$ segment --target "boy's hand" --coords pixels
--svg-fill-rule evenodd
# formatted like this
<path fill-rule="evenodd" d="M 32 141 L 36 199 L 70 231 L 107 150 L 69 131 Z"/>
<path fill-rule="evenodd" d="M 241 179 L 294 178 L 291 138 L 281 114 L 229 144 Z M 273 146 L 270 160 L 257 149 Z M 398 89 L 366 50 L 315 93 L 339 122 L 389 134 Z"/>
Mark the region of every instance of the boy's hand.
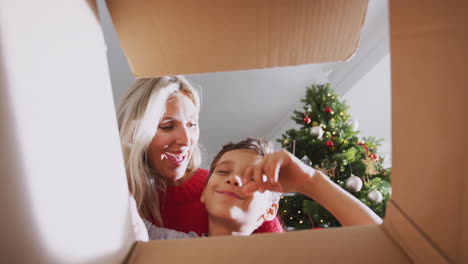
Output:
<path fill-rule="evenodd" d="M 301 187 L 311 180 L 315 171 L 314 169 L 306 165 L 286 150 L 282 150 L 271 154 L 265 155 L 260 162 L 246 169 L 243 176 L 243 186 L 242 190 L 245 194 L 259 190 L 261 192 L 268 190 L 279 192 L 300 192 Z"/>
<path fill-rule="evenodd" d="M 357 225 L 378 224 L 382 223 L 382 219 L 363 203 L 351 194 L 344 190 L 332 181 L 325 175 L 306 165 L 287 151 L 284 150 L 267 155 L 256 164 L 246 169 L 243 176 L 243 183 L 242 192 L 247 193 L 258 191 L 262 192 L 266 190 L 281 192 L 299 192 L 313 199 L 322 205 L 338 219 L 343 226 Z"/>

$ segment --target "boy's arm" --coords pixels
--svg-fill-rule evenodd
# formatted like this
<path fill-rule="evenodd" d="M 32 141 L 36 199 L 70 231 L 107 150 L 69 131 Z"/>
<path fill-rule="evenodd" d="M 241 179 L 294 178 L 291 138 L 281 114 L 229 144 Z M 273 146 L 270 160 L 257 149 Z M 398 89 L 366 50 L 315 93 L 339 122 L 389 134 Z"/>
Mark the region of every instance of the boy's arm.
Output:
<path fill-rule="evenodd" d="M 258 163 L 245 170 L 243 181 L 243 191 L 247 193 L 258 190 L 261 191 L 268 190 L 284 192 L 299 192 L 317 201 L 334 215 L 343 226 L 354 225 L 379 224 L 382 223 L 382 219 L 369 208 L 356 198 L 331 181 L 326 175 L 306 165 L 293 155 L 285 150 L 267 155 Z"/>
<path fill-rule="evenodd" d="M 314 170 L 315 172 L 305 184 L 297 189 L 299 192 L 315 200 L 323 206 L 338 219 L 343 226 L 359 225 L 376 224 L 381 224 L 383 220 L 369 208 L 355 197 L 330 180 L 327 176 L 317 170 Z"/>
<path fill-rule="evenodd" d="M 192 232 L 189 233 L 189 234 L 169 229 L 154 226 L 152 223 L 144 219 L 143 220 L 143 221 L 148 231 L 149 240 L 158 240 L 175 239 L 179 239 L 197 237 L 196 233 Z"/>

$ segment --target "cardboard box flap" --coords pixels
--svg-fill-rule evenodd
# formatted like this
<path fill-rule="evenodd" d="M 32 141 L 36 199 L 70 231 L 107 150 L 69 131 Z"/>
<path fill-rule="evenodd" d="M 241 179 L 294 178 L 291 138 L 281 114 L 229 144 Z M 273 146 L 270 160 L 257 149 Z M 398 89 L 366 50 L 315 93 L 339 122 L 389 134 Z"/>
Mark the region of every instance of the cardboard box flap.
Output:
<path fill-rule="evenodd" d="M 398 0 L 390 2 L 392 69 L 392 106 L 393 164 L 392 173 L 393 201 L 410 222 L 449 262 L 465 264 L 468 260 L 466 239 L 467 235 L 467 198 L 468 193 L 466 175 L 466 124 L 466 106 L 468 81 L 466 76 L 467 58 L 468 21 L 466 17 L 468 2 L 452 1 L 419 1 L 407 1 Z M 416 252 L 418 244 L 401 242 L 405 249 Z M 423 250 L 419 254 L 427 254 Z"/>
<path fill-rule="evenodd" d="M 172 74 L 185 74 L 241 70 L 316 63 L 346 60 L 352 56 L 357 48 L 367 8 L 367 0 L 352 1 L 342 0 L 287 1 L 275 0 L 254 0 L 228 1 L 206 0 L 200 1 L 164 0 L 146 1 L 107 0 L 107 4 L 121 44 L 135 77 L 151 77 Z"/>
<path fill-rule="evenodd" d="M 390 240 L 383 230 L 382 226 L 376 225 L 362 226 L 321 230 L 298 231 L 281 234 L 258 234 L 246 237 L 219 237 L 192 239 L 138 242 L 128 259 L 128 264 L 161 263 L 184 263 L 188 261 L 195 263 L 293 263 L 297 264 L 302 263 L 396 263 L 402 264 L 411 262 L 400 248 Z"/>
<path fill-rule="evenodd" d="M 449 257 L 439 248 L 420 230 L 414 226 L 414 224 L 397 206 L 394 201 L 390 201 L 387 206 L 386 213 L 386 217 L 383 226 L 394 240 L 406 253 L 413 263 L 450 263 Z"/>

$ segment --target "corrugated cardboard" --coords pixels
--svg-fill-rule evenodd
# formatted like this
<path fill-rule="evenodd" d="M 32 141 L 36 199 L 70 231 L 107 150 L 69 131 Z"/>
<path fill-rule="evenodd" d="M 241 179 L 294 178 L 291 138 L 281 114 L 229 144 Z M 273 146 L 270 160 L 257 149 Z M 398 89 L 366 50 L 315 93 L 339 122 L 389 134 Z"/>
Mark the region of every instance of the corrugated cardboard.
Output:
<path fill-rule="evenodd" d="M 381 226 L 370 226 L 352 227 L 324 230 L 299 231 L 281 234 L 260 234 L 247 237 L 218 237 L 177 240 L 153 241 L 148 243 L 138 242 L 136 247 L 128 262 L 137 264 L 154 263 L 230 263 L 234 264 L 245 263 L 292 263 L 296 264 L 305 263 L 375 263 L 402 264 L 411 262 L 402 252 L 388 237 Z"/>
<path fill-rule="evenodd" d="M 393 202 L 411 225 L 422 234 L 448 262 L 467 263 L 466 243 L 467 229 L 467 175 L 465 166 L 467 154 L 466 137 L 468 133 L 466 129 L 467 71 L 468 49 L 467 50 L 468 20 L 466 16 L 468 1 L 398 1 L 390 1 L 390 8 L 392 68 L 392 92 L 393 174 L 392 178 L 393 194 Z M 413 244 L 407 244 L 402 240 L 405 248 L 411 248 L 415 255 L 422 256 L 429 253 L 425 250 L 419 249 Z M 394 225 L 391 230 L 401 228 Z M 465 243 L 461 243 L 464 235 Z"/>
<path fill-rule="evenodd" d="M 434 245 L 422 231 L 415 227 L 414 223 L 397 207 L 393 200 L 388 205 L 386 211 L 386 215 L 384 223 L 384 228 L 389 236 L 392 239 L 399 244 L 399 245 L 413 263 L 450 263 L 444 252 L 434 247 Z"/>
<path fill-rule="evenodd" d="M 357 47 L 367 7 L 367 0 L 352 1 L 342 0 L 288 1 L 278 0 L 254 0 L 226 1 L 209 0 L 195 1 L 171 0 L 111 0 L 107 2 L 121 44 L 128 59 L 135 77 L 151 77 L 176 73 L 184 74 L 252 69 L 346 60 L 353 55 Z"/>

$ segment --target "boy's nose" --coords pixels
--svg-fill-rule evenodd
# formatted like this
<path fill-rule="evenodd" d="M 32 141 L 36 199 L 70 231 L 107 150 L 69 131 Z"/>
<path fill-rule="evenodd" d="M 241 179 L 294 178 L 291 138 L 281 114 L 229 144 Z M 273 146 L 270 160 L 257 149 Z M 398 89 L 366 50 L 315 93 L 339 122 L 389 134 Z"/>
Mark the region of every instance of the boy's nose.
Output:
<path fill-rule="evenodd" d="M 236 175 L 235 175 L 231 177 L 230 176 L 227 180 L 226 178 L 226 183 L 229 184 L 233 184 L 231 185 L 242 187 L 242 181 L 240 177 Z"/>

